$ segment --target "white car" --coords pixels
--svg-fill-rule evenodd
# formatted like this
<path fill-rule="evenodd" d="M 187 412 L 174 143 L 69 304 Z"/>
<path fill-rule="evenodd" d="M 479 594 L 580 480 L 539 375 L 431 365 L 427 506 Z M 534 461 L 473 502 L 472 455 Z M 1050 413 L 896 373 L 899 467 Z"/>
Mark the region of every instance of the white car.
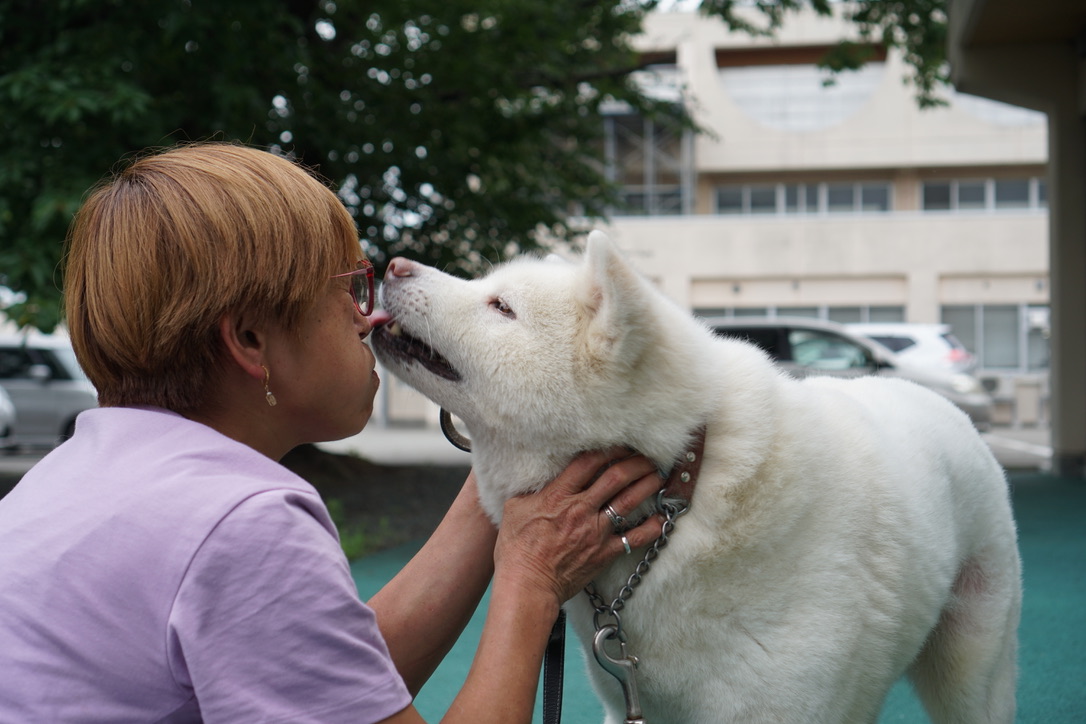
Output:
<path fill-rule="evenodd" d="M 949 325 L 942 324 L 878 323 L 855 323 L 844 325 L 851 331 L 873 339 L 894 352 L 898 358 L 910 363 L 961 372 L 970 373 L 976 369 L 976 359 L 953 334 Z"/>
<path fill-rule="evenodd" d="M 10 436 L 0 439 L 0 446 L 15 447 L 52 447 L 70 436 L 74 428 L 75 417 L 83 410 L 97 406 L 97 392 L 78 364 L 69 339 L 62 335 L 48 335 L 31 332 L 0 336 L 0 385 L 14 403 L 15 419 Z"/>

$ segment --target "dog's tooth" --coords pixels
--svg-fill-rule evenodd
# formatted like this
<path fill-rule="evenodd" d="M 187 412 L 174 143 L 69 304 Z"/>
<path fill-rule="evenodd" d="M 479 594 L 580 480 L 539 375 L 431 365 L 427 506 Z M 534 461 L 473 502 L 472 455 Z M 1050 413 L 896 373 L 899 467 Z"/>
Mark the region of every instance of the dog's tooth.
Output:
<path fill-rule="evenodd" d="M 393 336 L 400 336 L 402 332 L 401 324 L 395 321 L 388 325 L 388 329 L 389 333 Z"/>

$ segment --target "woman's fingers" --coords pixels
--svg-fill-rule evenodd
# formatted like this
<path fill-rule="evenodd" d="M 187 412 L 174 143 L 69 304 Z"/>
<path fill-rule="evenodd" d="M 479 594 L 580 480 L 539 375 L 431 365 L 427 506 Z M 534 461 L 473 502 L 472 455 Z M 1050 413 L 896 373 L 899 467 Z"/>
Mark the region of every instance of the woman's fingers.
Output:
<path fill-rule="evenodd" d="M 601 508 L 613 497 L 632 482 L 640 479 L 656 470 L 655 464 L 649 459 L 626 448 L 615 447 L 604 450 L 583 453 L 577 456 L 557 478 L 545 488 L 555 495 L 567 495 L 583 491 L 590 502 Z"/>
<path fill-rule="evenodd" d="M 584 452 L 575 457 L 559 475 L 546 487 L 557 492 L 567 494 L 579 492 L 584 490 L 594 483 L 605 470 L 616 462 L 633 457 L 635 453 L 628 448 L 616 446 L 607 449 Z"/>
<path fill-rule="evenodd" d="M 632 551 L 639 548 L 650 545 L 660 537 L 663 529 L 663 521 L 659 515 L 651 515 L 638 525 L 621 533 L 612 533 L 612 542 L 609 547 L 609 552 L 613 551 L 612 560 L 628 553 L 622 540 L 624 535 Z"/>
<path fill-rule="evenodd" d="M 652 461 L 621 447 L 581 454 L 551 483 L 534 495 L 519 496 L 507 501 L 495 551 L 496 575 L 504 579 L 515 578 L 520 584 L 550 591 L 563 601 L 574 595 L 604 568 L 617 559 L 654 542 L 662 532 L 662 519 L 657 515 L 642 516 L 653 509 L 645 503 L 652 500 L 663 484 Z"/>
<path fill-rule="evenodd" d="M 646 501 L 654 497 L 662 487 L 662 481 L 654 469 L 648 474 L 643 476 L 622 488 L 611 497 L 602 503 L 601 508 L 605 513 L 605 519 L 612 528 L 619 529 L 628 527 L 624 525 L 620 525 L 610 518 L 612 514 L 626 519 Z"/>

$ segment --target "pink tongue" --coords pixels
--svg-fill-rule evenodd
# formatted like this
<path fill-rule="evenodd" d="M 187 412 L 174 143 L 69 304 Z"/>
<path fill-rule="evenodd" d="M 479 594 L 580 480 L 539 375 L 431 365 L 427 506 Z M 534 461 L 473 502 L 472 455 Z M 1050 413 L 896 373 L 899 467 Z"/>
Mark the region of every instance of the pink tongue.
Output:
<path fill-rule="evenodd" d="M 392 321 L 391 315 L 383 309 L 375 309 L 368 319 L 372 327 L 376 328 Z"/>

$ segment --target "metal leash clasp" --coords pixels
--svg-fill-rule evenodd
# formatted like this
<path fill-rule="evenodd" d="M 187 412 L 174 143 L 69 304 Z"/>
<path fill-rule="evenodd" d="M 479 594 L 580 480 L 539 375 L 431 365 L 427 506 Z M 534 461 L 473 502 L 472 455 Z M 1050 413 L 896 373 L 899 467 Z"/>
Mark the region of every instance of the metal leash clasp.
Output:
<path fill-rule="evenodd" d="M 640 705 L 636 679 L 637 657 L 627 653 L 625 637 L 620 635 L 619 628 L 613 624 L 603 625 L 596 633 L 593 642 L 593 654 L 602 668 L 617 679 L 621 685 L 626 704 L 626 718 L 624 724 L 645 724 Z M 621 653 L 620 658 L 614 658 L 608 654 L 605 648 L 605 642 L 613 638 L 618 639 Z"/>

